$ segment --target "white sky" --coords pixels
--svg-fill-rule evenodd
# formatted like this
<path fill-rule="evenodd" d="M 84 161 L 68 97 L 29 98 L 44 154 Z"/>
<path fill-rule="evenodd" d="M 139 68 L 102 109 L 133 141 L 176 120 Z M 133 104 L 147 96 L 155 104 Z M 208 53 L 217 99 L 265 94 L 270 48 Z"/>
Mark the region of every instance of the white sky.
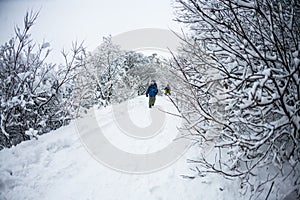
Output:
<path fill-rule="evenodd" d="M 51 46 L 53 50 L 48 60 L 55 61 L 62 61 L 59 53 L 64 46 L 67 50 L 71 45 L 72 41 L 78 40 L 79 41 L 85 40 L 85 44 L 88 48 L 91 51 L 102 42 L 102 37 L 110 34 L 113 36 L 128 31 L 141 28 L 156 28 L 171 29 L 177 31 L 181 30 L 178 23 L 174 22 L 173 9 L 171 5 L 171 0 L 0 0 L 0 44 L 2 44 L 10 39 L 13 35 L 13 29 L 15 25 L 23 25 L 23 18 L 27 10 L 40 10 L 40 15 L 35 25 L 31 31 L 33 38 L 36 42 L 40 43 L 44 40 L 50 42 Z"/>

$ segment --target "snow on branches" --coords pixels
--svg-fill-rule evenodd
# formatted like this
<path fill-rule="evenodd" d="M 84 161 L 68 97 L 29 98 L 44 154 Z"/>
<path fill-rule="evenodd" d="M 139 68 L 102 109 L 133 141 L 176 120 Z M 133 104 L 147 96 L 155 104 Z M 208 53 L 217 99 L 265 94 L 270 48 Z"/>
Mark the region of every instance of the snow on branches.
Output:
<path fill-rule="evenodd" d="M 241 0 L 233 1 L 228 0 L 224 1 L 214 0 L 207 1 L 197 0 L 178 0 L 177 9 L 178 21 L 186 24 L 191 31 L 191 35 L 182 38 L 185 42 L 182 56 L 175 58 L 173 65 L 182 73 L 183 81 L 188 89 L 188 95 L 183 100 L 185 106 L 182 110 L 194 110 L 188 113 L 188 119 L 194 119 L 197 123 L 193 125 L 206 142 L 210 137 L 214 137 L 216 149 L 222 148 L 225 155 L 221 156 L 218 165 L 212 163 L 203 158 L 200 163 L 216 172 L 229 176 L 239 176 L 251 186 L 256 195 L 260 195 L 265 184 L 255 184 L 248 177 L 253 177 L 259 168 L 267 166 L 277 167 L 259 178 L 269 181 L 273 180 L 270 176 L 276 177 L 280 175 L 285 181 L 289 176 L 292 183 L 299 186 L 300 136 L 300 76 L 299 53 L 300 48 L 299 15 L 300 4 L 295 1 L 245 1 Z"/>
<path fill-rule="evenodd" d="M 77 46 L 73 48 L 74 54 L 70 62 L 66 62 L 66 65 L 57 65 L 45 62 L 50 52 L 50 44 L 45 42 L 40 45 L 34 43 L 30 36 L 29 32 L 38 16 L 38 13 L 28 12 L 24 19 L 24 28 L 15 27 L 15 36 L 6 43 L 0 47 L 0 93 L 1 97 L 0 106 L 0 142 L 2 147 L 10 147 L 19 143 L 32 137 L 37 138 L 37 135 L 45 133 L 62 126 L 68 123 L 72 117 L 71 109 L 66 109 L 70 102 L 66 91 L 70 91 L 72 87 L 68 85 L 75 76 L 74 71 L 77 66 L 76 60 L 83 52 L 83 46 Z M 64 55 L 67 60 L 67 54 Z"/>

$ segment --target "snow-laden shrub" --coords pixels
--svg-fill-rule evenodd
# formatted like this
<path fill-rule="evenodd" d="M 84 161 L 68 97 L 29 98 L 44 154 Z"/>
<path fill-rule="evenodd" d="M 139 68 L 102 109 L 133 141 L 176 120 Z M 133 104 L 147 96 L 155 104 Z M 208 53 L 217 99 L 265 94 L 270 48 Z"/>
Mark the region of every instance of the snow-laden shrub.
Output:
<path fill-rule="evenodd" d="M 50 131 L 68 123 L 72 117 L 72 109 L 69 108 L 72 103 L 70 97 L 73 87 L 71 82 L 76 75 L 75 70 L 79 65 L 78 58 L 83 52 L 82 46 L 74 45 L 72 50 L 73 54 L 71 59 L 65 52 L 64 54 L 66 62 L 65 65 L 58 65 L 46 63 L 45 61 L 50 52 L 50 44 L 45 42 L 41 45 L 34 43 L 30 36 L 29 32 L 37 18 L 38 14 L 33 12 L 25 14 L 24 23 L 24 28 L 15 27 L 15 37 L 11 38 L 8 42 L 0 46 L 0 99 L 1 97 L 0 106 L 0 141 L 1 147 L 10 147 L 30 138 Z"/>
<path fill-rule="evenodd" d="M 228 177 L 241 177 L 243 192 L 251 192 L 255 197 L 262 198 L 283 196 L 282 191 L 287 191 L 288 188 L 299 187 L 300 183 L 299 173 L 300 149 L 300 57 L 299 10 L 300 6 L 298 1 L 256 1 L 178 0 L 177 9 L 178 21 L 186 24 L 192 33 L 182 38 L 185 42 L 181 56 L 176 58 L 173 65 L 182 75 L 183 83 L 186 89 L 182 90 L 181 109 L 182 113 L 189 121 L 189 129 L 199 137 L 201 142 L 215 142 L 215 159 L 209 160 L 203 157 L 196 161 L 213 172 L 219 173 Z"/>

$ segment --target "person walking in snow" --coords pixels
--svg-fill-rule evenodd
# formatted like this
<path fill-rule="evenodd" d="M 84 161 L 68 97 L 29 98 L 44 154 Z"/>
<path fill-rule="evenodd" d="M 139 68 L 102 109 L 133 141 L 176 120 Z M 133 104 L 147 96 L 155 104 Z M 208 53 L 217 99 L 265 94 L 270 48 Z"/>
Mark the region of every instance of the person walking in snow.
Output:
<path fill-rule="evenodd" d="M 154 79 L 153 81 L 152 79 L 151 83 L 148 88 L 146 92 L 146 97 L 150 96 L 149 97 L 149 107 L 150 109 L 153 105 L 154 106 L 156 98 L 156 96 L 158 92 L 157 85 Z"/>
<path fill-rule="evenodd" d="M 167 86 L 165 88 L 165 95 L 171 95 L 171 89 L 169 84 L 167 84 Z"/>

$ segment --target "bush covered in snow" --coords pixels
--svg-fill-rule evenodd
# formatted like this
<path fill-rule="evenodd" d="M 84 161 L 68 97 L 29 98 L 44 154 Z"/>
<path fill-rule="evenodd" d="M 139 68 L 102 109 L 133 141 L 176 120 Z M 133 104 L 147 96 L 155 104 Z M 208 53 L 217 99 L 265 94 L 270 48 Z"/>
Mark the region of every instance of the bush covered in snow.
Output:
<path fill-rule="evenodd" d="M 282 198 L 285 192 L 299 187 L 300 183 L 300 144 L 300 82 L 300 62 L 299 1 L 255 1 L 179 0 L 176 6 L 179 21 L 187 25 L 192 32 L 182 38 L 185 42 L 181 56 L 177 57 L 172 65 L 180 72 L 185 89 L 181 99 L 180 109 L 185 118 L 189 120 L 189 129 L 199 137 L 199 142 L 215 142 L 215 160 L 208 160 L 204 157 L 194 161 L 200 164 L 211 172 L 218 173 L 227 177 L 240 177 L 242 192 L 251 192 L 255 198 Z"/>
<path fill-rule="evenodd" d="M 70 103 L 69 95 L 72 89 L 72 85 L 68 85 L 75 75 L 74 70 L 79 66 L 76 61 L 76 57 L 83 52 L 82 47 L 74 47 L 73 52 L 74 54 L 71 62 L 68 61 L 68 57 L 65 53 L 66 65 L 58 65 L 46 63 L 45 61 L 50 52 L 49 48 L 50 44 L 46 42 L 40 45 L 34 43 L 30 36 L 29 32 L 33 25 L 39 13 L 26 13 L 24 20 L 24 28 L 15 27 L 15 36 L 6 43 L 0 47 L 0 94 L 1 98 L 0 105 L 0 142 L 1 148 L 6 147 L 10 147 L 31 138 L 58 128 L 68 123 L 72 117 L 72 109 L 69 109 Z"/>

